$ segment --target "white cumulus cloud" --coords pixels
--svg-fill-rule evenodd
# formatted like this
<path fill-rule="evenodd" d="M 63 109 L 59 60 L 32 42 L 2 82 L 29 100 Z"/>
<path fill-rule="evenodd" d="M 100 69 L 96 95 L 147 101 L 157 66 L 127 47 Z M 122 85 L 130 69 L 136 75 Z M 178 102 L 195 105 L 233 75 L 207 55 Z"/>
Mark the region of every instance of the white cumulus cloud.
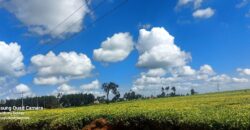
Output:
<path fill-rule="evenodd" d="M 19 94 L 23 94 L 24 97 L 30 96 L 34 96 L 34 95 L 31 90 L 27 85 L 23 84 L 20 84 L 16 86 L 15 89 L 15 93 Z"/>
<path fill-rule="evenodd" d="M 61 1 L 55 0 L 9 0 L 7 1 L 2 1 L 1 3 L 3 8 L 7 9 L 7 10 L 15 15 L 17 19 L 21 21 L 23 24 L 27 26 L 29 31 L 35 33 L 39 35 L 43 35 L 47 34 L 52 36 L 55 37 L 61 37 L 65 35 L 66 34 L 79 32 L 81 30 L 83 21 L 85 16 L 89 11 L 87 4 L 85 0 L 59 0 Z M 56 26 L 63 21 L 74 12 L 75 12 L 77 8 L 81 8 L 65 22 L 59 26 Z"/>
<path fill-rule="evenodd" d="M 145 68 L 148 72 L 142 72 L 133 82 L 132 90 L 144 94 L 149 95 L 154 94 L 152 95 L 160 94 L 162 87 L 170 86 L 170 87 L 174 86 L 177 88 L 177 92 L 184 94 L 189 93 L 192 88 L 198 89 L 198 92 L 213 92 L 218 90 L 217 85 L 218 83 L 221 90 L 233 90 L 245 88 L 249 85 L 249 79 L 240 77 L 232 77 L 228 75 L 224 74 L 217 74 L 211 66 L 207 64 L 203 65 L 197 70 L 188 65 L 188 61 L 191 59 L 191 55 L 180 49 L 174 42 L 174 36 L 170 35 L 164 28 L 153 27 L 152 30 L 148 31 L 144 29 L 140 30 L 138 41 L 136 47 L 139 53 L 139 59 L 136 66 Z M 249 69 L 237 69 L 242 75 L 246 75 Z"/>
<path fill-rule="evenodd" d="M 0 41 L 0 93 L 0 97 L 5 95 L 10 95 L 10 90 L 14 88 L 16 88 L 15 87 L 17 83 L 17 78 L 24 75 L 26 73 L 25 70 L 25 66 L 23 62 L 24 57 L 21 51 L 21 46 L 17 43 L 13 42 L 9 43 L 3 42 L 5 41 Z"/>
<path fill-rule="evenodd" d="M 139 35 L 137 47 L 138 50 L 140 55 L 137 64 L 138 67 L 151 68 L 166 68 L 177 67 L 185 65 L 191 58 L 189 54 L 181 50 L 174 42 L 174 37 L 167 32 L 164 27 L 155 27 L 148 31 L 144 29 L 141 29 Z"/>
<path fill-rule="evenodd" d="M 158 77 L 163 76 L 166 74 L 166 70 L 165 70 L 161 68 L 157 68 L 155 69 L 148 69 L 150 70 L 146 73 L 142 73 L 145 75 L 151 77 L 155 77 L 160 76 Z"/>
<path fill-rule="evenodd" d="M 209 82 L 222 83 L 227 83 L 232 81 L 231 77 L 225 74 L 220 74 L 222 75 L 217 75 L 212 77 L 208 79 Z"/>
<path fill-rule="evenodd" d="M 194 12 L 193 13 L 193 17 L 195 18 L 199 18 L 206 19 L 211 17 L 215 14 L 215 10 L 211 8 L 208 8 L 204 9 L 199 9 Z"/>
<path fill-rule="evenodd" d="M 172 69 L 172 74 L 175 76 L 192 76 L 196 74 L 196 71 L 189 66 L 185 65 L 186 66 L 179 67 L 173 70 Z"/>
<path fill-rule="evenodd" d="M 201 65 L 199 73 L 202 74 L 212 75 L 216 73 L 214 72 L 213 68 L 209 65 L 206 64 L 202 66 Z"/>
<path fill-rule="evenodd" d="M 193 5 L 195 9 L 200 7 L 203 1 L 204 0 L 179 0 L 176 7 L 180 7 L 185 6 L 191 4 Z"/>
<path fill-rule="evenodd" d="M 250 3 L 250 0 L 242 0 L 241 2 L 236 5 L 236 8 L 240 8 L 244 7 Z"/>
<path fill-rule="evenodd" d="M 47 77 L 35 77 L 33 81 L 35 83 L 33 84 L 40 85 L 51 85 L 62 84 L 69 81 L 71 78 L 67 77 L 59 76 L 51 76 Z"/>
<path fill-rule="evenodd" d="M 211 76 L 215 75 L 216 74 L 213 69 L 210 65 L 204 64 L 206 65 L 201 66 L 199 71 L 197 73 L 197 79 L 202 80 L 206 80 Z"/>
<path fill-rule="evenodd" d="M 133 49 L 133 47 L 134 45 L 132 36 L 128 33 L 117 33 L 112 36 L 113 37 L 108 37 L 106 40 L 102 42 L 101 47 L 102 48 L 96 49 L 93 51 L 94 57 L 95 60 L 103 62 L 116 62 L 124 60 L 130 53 Z"/>
<path fill-rule="evenodd" d="M 234 78 L 236 77 L 232 78 L 232 81 L 238 83 L 245 83 L 249 82 L 249 79 L 243 78 Z"/>
<path fill-rule="evenodd" d="M 8 44 L 2 41 L 0 41 L 0 77 L 18 77 L 24 74 L 25 73 L 23 61 L 23 55 L 21 51 L 21 46 L 16 43 L 10 43 Z"/>
<path fill-rule="evenodd" d="M 246 68 L 245 69 L 239 68 L 236 70 L 238 71 L 240 75 L 250 75 L 250 69 Z"/>
<path fill-rule="evenodd" d="M 58 89 L 54 91 L 53 94 L 59 94 L 57 93 L 68 94 L 73 94 L 80 93 L 77 89 L 67 84 L 63 84 L 61 85 L 57 88 Z"/>
<path fill-rule="evenodd" d="M 20 92 L 26 93 L 31 91 L 29 87 L 28 86 L 23 84 L 20 84 L 16 86 L 16 91 L 20 93 L 22 93 Z"/>
<path fill-rule="evenodd" d="M 92 81 L 92 82 L 88 84 L 84 84 L 79 87 L 83 90 L 83 93 L 93 94 L 95 97 L 102 96 L 106 95 L 101 91 L 100 92 L 101 83 L 97 80 L 96 80 Z"/>
<path fill-rule="evenodd" d="M 95 81 L 90 82 L 92 83 L 81 85 L 81 89 L 88 91 L 93 90 L 99 89 L 100 87 L 100 82 L 97 80 L 93 80 Z"/>
<path fill-rule="evenodd" d="M 91 76 L 91 73 L 94 68 L 94 67 L 91 62 L 91 61 L 86 55 L 81 53 L 77 54 L 76 52 L 68 52 L 70 53 L 65 52 L 61 52 L 61 53 L 57 55 L 52 52 L 47 53 L 49 54 L 43 55 L 41 54 L 33 56 L 31 59 L 31 62 L 37 72 L 37 74 L 35 78 L 34 77 L 34 82 L 35 84 L 44 85 L 50 85 L 61 84 L 65 82 L 69 81 L 73 79 L 84 78 Z"/>

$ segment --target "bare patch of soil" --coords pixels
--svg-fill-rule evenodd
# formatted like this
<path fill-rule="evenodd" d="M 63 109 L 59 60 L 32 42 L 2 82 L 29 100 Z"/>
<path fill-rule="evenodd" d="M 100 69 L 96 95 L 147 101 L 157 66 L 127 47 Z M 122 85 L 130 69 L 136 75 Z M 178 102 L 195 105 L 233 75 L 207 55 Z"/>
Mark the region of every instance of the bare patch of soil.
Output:
<path fill-rule="evenodd" d="M 100 118 L 98 119 L 97 119 L 93 121 L 88 125 L 87 125 L 81 130 L 112 130 L 112 128 L 108 121 L 106 120 L 108 119 Z"/>

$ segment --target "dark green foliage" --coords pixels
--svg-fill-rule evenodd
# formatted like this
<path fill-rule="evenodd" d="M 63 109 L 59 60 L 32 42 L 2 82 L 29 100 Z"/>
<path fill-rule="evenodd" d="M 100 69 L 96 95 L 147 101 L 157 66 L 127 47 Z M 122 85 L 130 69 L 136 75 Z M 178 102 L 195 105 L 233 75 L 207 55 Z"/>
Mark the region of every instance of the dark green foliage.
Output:
<path fill-rule="evenodd" d="M 174 85 L 171 89 L 173 91 L 171 95 L 174 96 L 176 95 L 176 89 Z"/>
<path fill-rule="evenodd" d="M 27 97 L 23 99 L 24 105 L 25 106 L 32 106 L 32 107 L 36 106 L 50 109 L 53 108 L 64 107 L 79 106 L 86 105 L 94 103 L 95 99 L 94 95 L 92 94 L 71 94 L 69 95 L 63 95 L 59 97 L 51 96 L 32 97 Z M 0 106 L 22 106 L 22 100 L 20 99 L 9 99 L 11 100 L 7 100 L 5 104 L 0 104 Z"/>
<path fill-rule="evenodd" d="M 192 88 L 190 91 L 191 96 L 192 95 L 193 95 L 198 93 Z"/>
<path fill-rule="evenodd" d="M 119 91 L 118 93 L 118 87 L 120 86 L 112 82 L 109 83 L 104 83 L 102 84 L 102 88 L 106 94 L 106 99 L 108 103 L 109 101 L 109 95 L 111 91 L 114 95 L 115 95 L 113 99 L 111 100 L 114 101 L 118 99 L 119 99 L 120 95 Z"/>
<path fill-rule="evenodd" d="M 54 96 L 44 96 L 40 97 L 27 97 L 23 99 L 24 105 L 25 106 L 38 106 L 46 108 L 57 108 L 58 106 L 58 101 L 56 97 Z M 0 106 L 22 106 L 22 99 L 9 99 L 11 100 L 6 100 L 6 103 L 1 105 Z"/>
<path fill-rule="evenodd" d="M 139 94 L 136 94 L 134 91 L 130 90 L 130 91 L 124 94 L 124 99 L 129 100 L 131 100 L 143 98 L 143 96 Z"/>
<path fill-rule="evenodd" d="M 107 100 L 105 100 L 105 96 L 99 96 L 95 99 L 98 101 L 100 102 L 98 103 L 103 103 Z"/>
<path fill-rule="evenodd" d="M 60 102 L 59 100 L 60 104 L 64 107 L 77 106 L 87 105 L 93 103 L 94 103 L 95 99 L 94 95 L 92 94 L 72 94 L 68 95 L 63 95 L 60 100 Z"/>

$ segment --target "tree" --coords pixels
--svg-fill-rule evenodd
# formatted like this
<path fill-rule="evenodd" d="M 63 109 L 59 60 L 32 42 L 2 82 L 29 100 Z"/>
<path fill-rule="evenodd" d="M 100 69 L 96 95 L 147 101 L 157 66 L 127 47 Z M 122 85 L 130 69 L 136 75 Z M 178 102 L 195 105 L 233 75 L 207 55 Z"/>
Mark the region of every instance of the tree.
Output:
<path fill-rule="evenodd" d="M 175 96 L 176 94 L 176 89 L 174 85 L 171 89 L 173 92 L 171 95 L 171 96 Z"/>
<path fill-rule="evenodd" d="M 194 92 L 196 91 L 192 88 L 190 91 L 191 95 L 193 95 L 197 93 L 198 92 Z"/>
<path fill-rule="evenodd" d="M 119 91 L 114 92 L 115 96 L 113 97 L 112 101 L 116 101 L 120 98 L 120 94 Z"/>
<path fill-rule="evenodd" d="M 105 101 L 105 96 L 99 96 L 95 99 L 97 99 L 99 103 L 104 103 Z"/>
<path fill-rule="evenodd" d="M 166 93 L 165 95 L 164 89 L 165 90 L 163 86 L 161 89 L 161 94 L 156 97 L 165 97 Z"/>
<path fill-rule="evenodd" d="M 63 95 L 60 99 L 60 101 L 59 101 L 62 106 L 65 107 L 77 106 L 88 105 L 94 103 L 95 99 L 94 95 L 92 94 L 85 94 L 87 93 L 83 94 L 82 93 L 80 94 L 75 94 Z"/>
<path fill-rule="evenodd" d="M 118 86 L 117 84 L 117 88 L 114 89 L 112 89 L 112 93 L 115 95 L 112 100 L 113 101 L 117 101 L 120 97 L 120 92 L 118 90 L 118 88 L 117 90 Z"/>
<path fill-rule="evenodd" d="M 95 99 L 95 96 L 94 95 L 89 93 L 90 94 L 81 94 L 83 102 L 81 103 L 84 105 L 86 105 L 94 103 Z"/>
<path fill-rule="evenodd" d="M 114 95 L 118 94 L 117 90 L 118 92 L 117 88 L 120 87 L 116 84 L 112 82 L 108 83 L 104 83 L 102 84 L 102 88 L 106 94 L 107 102 L 109 102 L 109 98 L 110 90 Z"/>
<path fill-rule="evenodd" d="M 56 99 L 57 97 L 57 101 L 59 108 L 60 106 L 60 99 L 63 95 L 63 93 L 58 93 Z M 37 105 L 38 107 L 38 104 Z"/>
<path fill-rule="evenodd" d="M 85 94 L 79 93 L 81 94 L 73 94 L 65 95 L 59 94 L 56 96 L 53 95 L 49 96 L 33 97 L 29 97 L 17 99 L 12 99 L 6 100 L 6 103 L 4 104 L 0 104 L 0 108 L 2 106 L 22 106 L 22 99 L 24 103 L 25 101 L 25 105 L 30 106 L 36 106 L 40 107 L 42 106 L 45 108 L 51 109 L 52 108 L 64 107 L 79 106 L 93 104 L 95 100 L 95 96 L 92 94 Z"/>
<path fill-rule="evenodd" d="M 134 91 L 130 90 L 130 91 L 124 94 L 124 98 L 127 100 L 132 100 L 142 98 L 143 96 L 139 94 L 136 94 Z"/>

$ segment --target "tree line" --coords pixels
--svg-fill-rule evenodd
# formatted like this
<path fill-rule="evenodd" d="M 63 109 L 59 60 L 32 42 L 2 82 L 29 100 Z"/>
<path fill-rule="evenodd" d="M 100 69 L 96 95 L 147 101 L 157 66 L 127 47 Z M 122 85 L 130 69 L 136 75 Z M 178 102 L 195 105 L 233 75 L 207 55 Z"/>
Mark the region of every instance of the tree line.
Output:
<path fill-rule="evenodd" d="M 57 93 L 59 94 L 55 96 L 25 97 L 27 98 L 12 99 L 6 100 L 4 104 L 0 104 L 0 108 L 2 106 L 33 106 L 42 107 L 50 109 L 53 108 L 68 107 L 72 107 L 88 105 L 98 103 L 106 103 L 122 101 L 129 100 L 144 99 L 151 98 L 155 98 L 179 96 L 185 96 L 176 94 L 176 87 L 172 86 L 172 87 L 169 86 L 161 88 L 161 93 L 155 97 L 153 95 L 149 97 L 142 96 L 141 94 L 136 94 L 134 91 L 130 90 L 131 91 L 125 93 L 122 98 L 120 92 L 118 91 L 119 85 L 113 82 L 108 82 L 110 83 L 106 83 L 102 84 L 102 89 L 105 93 L 105 96 L 100 96 L 96 97 L 92 94 L 83 93 L 73 94 L 64 95 L 61 93 Z M 191 89 L 190 94 L 193 95 L 197 93 L 194 89 Z M 110 96 L 111 92 L 114 96 L 110 100 Z"/>
<path fill-rule="evenodd" d="M 165 87 L 162 87 L 161 90 L 161 94 L 157 95 L 157 97 L 161 98 L 159 97 L 168 97 L 179 96 L 183 96 L 185 95 L 178 94 L 176 94 L 176 87 L 174 86 L 171 87 L 169 86 Z M 193 88 L 190 90 L 190 95 L 198 94 L 197 93 Z M 186 95 L 187 97 L 189 94 L 188 92 Z"/>

